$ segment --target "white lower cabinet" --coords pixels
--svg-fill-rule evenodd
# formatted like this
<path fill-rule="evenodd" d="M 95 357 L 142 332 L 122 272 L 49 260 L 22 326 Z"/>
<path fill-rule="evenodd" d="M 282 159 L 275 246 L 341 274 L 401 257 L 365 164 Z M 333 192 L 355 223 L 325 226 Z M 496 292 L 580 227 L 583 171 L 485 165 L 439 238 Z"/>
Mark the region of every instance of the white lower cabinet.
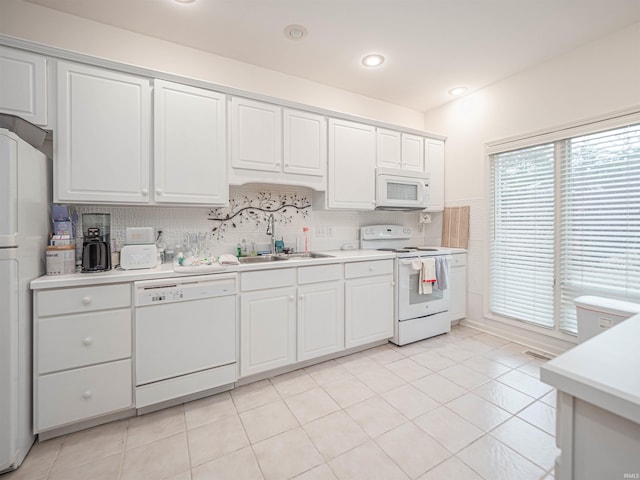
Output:
<path fill-rule="evenodd" d="M 34 431 L 39 432 L 102 415 L 132 406 L 132 370 L 131 359 L 118 361 L 41 376 L 37 381 L 38 400 L 35 406 L 35 417 L 37 421 Z"/>
<path fill-rule="evenodd" d="M 240 320 L 241 335 L 240 376 L 246 376 L 281 367 L 295 362 L 296 358 L 296 305 L 295 300 L 296 290 L 294 286 L 285 288 L 269 289 L 242 293 L 241 300 L 241 313 Z"/>
<path fill-rule="evenodd" d="M 297 321 L 298 329 L 297 334 L 298 344 L 297 361 L 303 361 L 339 351 L 344 349 L 344 286 L 342 270 L 342 265 L 336 264 L 323 266 L 312 266 L 299 269 L 298 280 L 298 310 Z"/>
<path fill-rule="evenodd" d="M 34 298 L 34 432 L 38 433 L 133 407 L 131 284 L 124 284 L 43 290 L 35 291 Z"/>
<path fill-rule="evenodd" d="M 345 266 L 345 347 L 349 348 L 393 337 L 393 260 L 380 260 L 373 261 L 352 263 Z"/>
<path fill-rule="evenodd" d="M 450 307 L 449 311 L 450 317 L 450 321 L 460 320 L 466 318 L 466 292 L 467 288 L 466 271 L 466 253 L 451 254 L 449 286 L 450 292 Z"/>

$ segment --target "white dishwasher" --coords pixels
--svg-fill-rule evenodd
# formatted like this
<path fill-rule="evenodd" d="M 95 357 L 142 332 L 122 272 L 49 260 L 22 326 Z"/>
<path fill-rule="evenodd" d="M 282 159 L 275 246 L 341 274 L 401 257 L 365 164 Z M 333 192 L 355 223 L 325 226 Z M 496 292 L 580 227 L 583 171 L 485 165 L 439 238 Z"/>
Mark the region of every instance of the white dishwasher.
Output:
<path fill-rule="evenodd" d="M 237 317 L 236 308 L 237 274 L 232 273 L 135 282 L 135 347 L 136 407 L 140 408 L 201 392 L 226 385 L 230 388 L 237 378 L 237 356 L 236 347 Z"/>

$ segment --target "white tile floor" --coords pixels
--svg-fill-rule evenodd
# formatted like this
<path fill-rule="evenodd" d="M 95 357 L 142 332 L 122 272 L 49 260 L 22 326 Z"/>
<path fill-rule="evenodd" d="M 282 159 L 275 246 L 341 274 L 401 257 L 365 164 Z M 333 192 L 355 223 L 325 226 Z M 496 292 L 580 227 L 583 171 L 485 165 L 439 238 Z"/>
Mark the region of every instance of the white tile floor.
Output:
<path fill-rule="evenodd" d="M 387 480 L 398 479 L 449 480 L 552 479 L 555 455 L 555 391 L 538 380 L 540 361 L 523 353 L 527 348 L 459 325 L 449 334 L 399 348 L 390 344 L 324 363 L 173 408 L 109 424 L 36 444 L 20 470 L 1 476 L 0 480 L 159 480 L 340 479 Z"/>

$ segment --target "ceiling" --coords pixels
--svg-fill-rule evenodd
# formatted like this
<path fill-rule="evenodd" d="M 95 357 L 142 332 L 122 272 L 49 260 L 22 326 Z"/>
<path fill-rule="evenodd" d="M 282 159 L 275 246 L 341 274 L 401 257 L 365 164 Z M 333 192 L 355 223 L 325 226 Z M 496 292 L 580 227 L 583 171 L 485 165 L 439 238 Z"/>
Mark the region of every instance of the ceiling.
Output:
<path fill-rule="evenodd" d="M 32 3 L 143 34 L 238 60 L 421 111 L 425 111 L 452 100 L 447 90 L 462 84 L 472 91 L 483 87 L 629 25 L 640 21 L 640 0 L 198 0 L 188 5 L 171 0 L 26 0 Z M 360 61 L 364 55 L 371 52 L 382 53 L 386 58 L 385 64 L 375 69 L 363 67 Z M 289 23 L 306 26 L 308 33 L 301 41 L 285 38 L 284 29 Z"/>

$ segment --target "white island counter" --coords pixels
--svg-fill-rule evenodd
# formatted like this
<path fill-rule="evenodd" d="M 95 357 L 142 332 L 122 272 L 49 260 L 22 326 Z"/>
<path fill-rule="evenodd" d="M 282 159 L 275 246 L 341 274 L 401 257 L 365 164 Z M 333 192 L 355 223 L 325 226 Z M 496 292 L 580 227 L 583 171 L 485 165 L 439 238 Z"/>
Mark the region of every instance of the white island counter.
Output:
<path fill-rule="evenodd" d="M 556 461 L 555 478 L 559 480 L 620 479 L 640 479 L 640 313 L 548 362 L 541 367 L 541 380 L 557 388 L 558 393 L 556 442 L 562 453 Z"/>

